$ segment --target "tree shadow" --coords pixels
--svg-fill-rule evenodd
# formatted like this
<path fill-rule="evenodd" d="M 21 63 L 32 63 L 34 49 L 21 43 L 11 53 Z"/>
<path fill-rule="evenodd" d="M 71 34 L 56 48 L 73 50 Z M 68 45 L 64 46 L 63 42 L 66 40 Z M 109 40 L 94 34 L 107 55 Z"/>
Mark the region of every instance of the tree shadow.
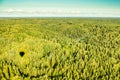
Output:
<path fill-rule="evenodd" d="M 22 51 L 19 53 L 21 57 L 22 57 L 26 54 Z"/>

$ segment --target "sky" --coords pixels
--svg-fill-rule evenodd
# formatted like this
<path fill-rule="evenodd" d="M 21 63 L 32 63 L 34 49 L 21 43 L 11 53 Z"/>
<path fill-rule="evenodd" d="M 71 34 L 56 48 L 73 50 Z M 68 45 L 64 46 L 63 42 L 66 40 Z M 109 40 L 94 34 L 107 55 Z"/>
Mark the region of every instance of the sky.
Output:
<path fill-rule="evenodd" d="M 120 17 L 120 0 L 0 0 L 0 17 Z"/>

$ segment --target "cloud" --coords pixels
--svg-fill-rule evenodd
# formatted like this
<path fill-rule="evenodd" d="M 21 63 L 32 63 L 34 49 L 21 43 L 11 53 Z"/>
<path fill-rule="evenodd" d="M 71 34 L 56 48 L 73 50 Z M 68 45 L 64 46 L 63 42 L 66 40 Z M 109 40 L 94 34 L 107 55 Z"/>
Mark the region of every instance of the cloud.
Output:
<path fill-rule="evenodd" d="M 3 10 L 4 16 L 6 13 L 8 17 L 9 15 L 12 16 L 16 15 L 17 16 L 31 16 L 35 17 L 33 16 L 48 17 L 120 17 L 120 10 L 116 9 L 117 10 L 111 9 L 113 10 L 105 9 L 71 9 L 65 8 L 67 9 L 60 8 L 62 9 L 54 8 L 46 8 L 32 9 L 14 9 L 16 8 L 12 9 L 14 8 L 8 8 L 10 9 Z"/>
<path fill-rule="evenodd" d="M 25 12 L 21 9 L 17 9 L 9 8 L 11 9 L 7 9 L 3 11 L 7 13 L 12 13 L 16 12 L 20 13 L 18 12 Z"/>

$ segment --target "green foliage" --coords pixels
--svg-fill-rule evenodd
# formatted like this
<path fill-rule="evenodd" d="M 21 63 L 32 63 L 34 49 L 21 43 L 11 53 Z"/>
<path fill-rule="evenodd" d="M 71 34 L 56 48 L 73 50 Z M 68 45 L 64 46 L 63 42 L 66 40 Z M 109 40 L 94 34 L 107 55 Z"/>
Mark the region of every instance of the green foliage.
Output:
<path fill-rule="evenodd" d="M 100 18 L 102 19 L 94 18 L 89 19 L 87 18 L 42 18 L 32 18 L 28 19 L 28 18 L 3 19 L 1 17 L 0 22 L 0 80 L 37 80 L 35 79 L 42 80 L 95 80 L 119 80 L 120 78 L 120 19 Z M 24 52 L 23 56 L 20 55 L 20 52 Z"/>

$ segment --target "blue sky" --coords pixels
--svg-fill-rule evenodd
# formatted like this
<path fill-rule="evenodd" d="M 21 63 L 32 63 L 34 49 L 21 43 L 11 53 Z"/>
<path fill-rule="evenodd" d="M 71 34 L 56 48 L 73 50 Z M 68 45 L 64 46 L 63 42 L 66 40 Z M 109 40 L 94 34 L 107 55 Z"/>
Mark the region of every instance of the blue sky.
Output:
<path fill-rule="evenodd" d="M 120 0 L 0 0 L 0 17 L 120 17 Z"/>

